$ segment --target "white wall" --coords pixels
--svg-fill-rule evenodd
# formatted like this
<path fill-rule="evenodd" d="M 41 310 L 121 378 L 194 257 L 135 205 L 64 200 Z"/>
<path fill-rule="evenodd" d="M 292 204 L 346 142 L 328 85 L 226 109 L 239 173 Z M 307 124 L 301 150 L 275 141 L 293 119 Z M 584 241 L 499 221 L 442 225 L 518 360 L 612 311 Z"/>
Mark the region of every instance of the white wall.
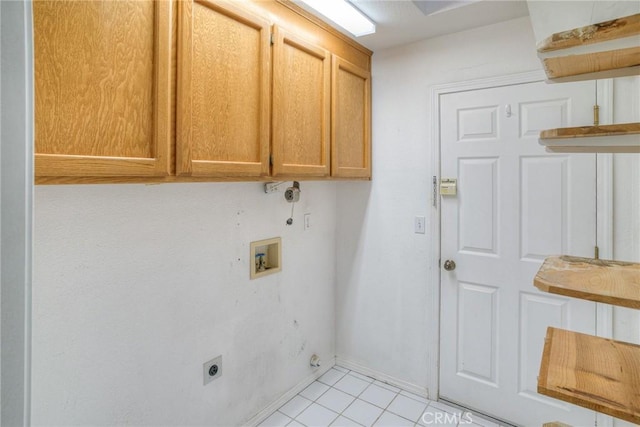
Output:
<path fill-rule="evenodd" d="M 640 155 L 634 154 L 616 154 L 613 159 L 614 165 L 614 258 L 625 261 L 640 262 Z M 614 80 L 615 99 L 614 110 L 615 123 L 640 122 L 640 81 L 640 77 L 627 77 Z M 614 311 L 614 338 L 640 344 L 640 311 L 616 307 Z"/>
<path fill-rule="evenodd" d="M 2 87 L 1 81 L 2 69 L 2 33 L 0 30 L 0 165 L 2 158 Z M 2 300 L 1 296 L 2 292 L 2 282 L 1 278 L 2 274 L 2 256 L 1 243 L 0 246 L 0 357 L 2 353 L 2 343 L 3 343 L 1 330 L 2 322 Z M 2 373 L 1 358 L 0 361 L 0 421 L 2 416 Z M 0 238 L 2 235 L 2 206 L 1 187 L 2 183 L 1 174 L 0 175 Z M 2 8 L 0 5 L 0 24 L 2 21 Z"/>
<path fill-rule="evenodd" d="M 614 201 L 614 258 L 619 260 L 626 261 L 640 262 L 640 155 L 627 155 L 614 155 L 614 180 L 615 184 Z M 617 306 L 614 310 L 614 337 L 617 339 L 640 344 L 640 310 L 626 309 Z"/>
<path fill-rule="evenodd" d="M 432 283 L 429 263 L 431 235 L 413 234 L 413 218 L 417 215 L 430 216 L 431 178 L 435 173 L 431 170 L 431 126 L 435 119 L 430 104 L 430 88 L 435 85 L 499 76 L 541 69 L 541 65 L 535 54 L 535 42 L 529 19 L 523 18 L 375 53 L 373 60 L 373 183 L 347 183 L 338 188 L 337 336 L 336 347 L 338 359 L 356 363 L 414 385 L 425 391 L 434 380 L 428 376 L 436 369 L 435 362 L 428 360 L 427 349 L 431 342 L 437 342 L 438 331 L 428 322 L 430 296 L 438 283 Z M 615 251 L 618 259 L 638 255 L 640 244 L 640 208 L 637 196 L 640 192 L 637 157 L 615 156 Z M 630 87 L 633 83 L 621 79 L 615 84 L 617 101 L 615 121 L 629 121 L 621 113 L 638 104 L 637 88 Z M 616 336 L 637 336 L 638 318 L 626 312 L 617 311 Z M 628 192 L 635 194 L 635 198 L 628 198 Z M 628 253 L 634 247 L 635 255 Z"/>
<path fill-rule="evenodd" d="M 294 225 L 284 225 L 292 206 L 284 201 L 283 192 L 265 195 L 259 183 L 136 185 L 38 186 L 35 192 L 35 238 L 33 300 L 33 425 L 239 425 L 313 373 L 308 363 L 313 352 L 329 363 L 334 357 L 335 211 L 336 183 L 301 183 L 301 201 L 296 205 Z M 283 247 L 283 272 L 249 281 L 249 242 L 282 235 Z M 223 355 L 223 376 L 207 386 L 202 385 L 202 363 L 219 354 Z M 303 213 L 312 213 L 312 229 L 303 232 Z"/>
<path fill-rule="evenodd" d="M 618 260 L 640 262 L 640 155 L 632 154 L 614 154 L 613 161 L 613 258 Z M 640 122 L 640 77 L 626 77 L 614 80 L 614 97 L 613 114 L 615 123 Z M 613 307 L 613 337 L 618 340 L 640 344 L 640 311 L 621 307 Z M 613 425 L 617 427 L 632 426 L 633 424 L 615 418 Z"/>

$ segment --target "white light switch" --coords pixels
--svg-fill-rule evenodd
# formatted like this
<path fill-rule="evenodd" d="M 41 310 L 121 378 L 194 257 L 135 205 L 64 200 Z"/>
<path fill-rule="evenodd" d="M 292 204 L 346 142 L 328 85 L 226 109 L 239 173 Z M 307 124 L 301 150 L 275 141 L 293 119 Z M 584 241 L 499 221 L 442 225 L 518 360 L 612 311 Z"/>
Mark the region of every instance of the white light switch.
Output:
<path fill-rule="evenodd" d="M 307 230 L 311 228 L 311 221 L 310 219 L 311 215 L 310 213 L 306 213 L 305 215 L 304 213 L 304 230 Z"/>
<path fill-rule="evenodd" d="M 416 216 L 414 222 L 414 232 L 418 234 L 425 234 L 425 217 L 423 216 Z"/>

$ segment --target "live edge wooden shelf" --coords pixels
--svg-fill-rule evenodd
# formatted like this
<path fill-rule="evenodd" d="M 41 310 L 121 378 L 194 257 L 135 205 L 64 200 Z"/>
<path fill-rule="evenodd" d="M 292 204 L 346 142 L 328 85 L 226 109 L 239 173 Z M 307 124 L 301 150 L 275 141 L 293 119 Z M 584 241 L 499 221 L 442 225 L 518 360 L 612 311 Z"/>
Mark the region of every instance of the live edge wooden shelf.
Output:
<path fill-rule="evenodd" d="M 637 75 L 640 70 L 640 14 L 635 14 L 554 34 L 538 44 L 538 55 L 542 62 L 549 80 L 556 82 L 571 81 Z"/>
<path fill-rule="evenodd" d="M 545 395 L 635 423 L 640 423 L 640 345 L 626 343 L 550 327 L 547 331 L 538 382 L 538 393 Z M 640 264 L 567 256 L 553 256 L 546 259 L 534 279 L 534 285 L 541 291 L 626 307 L 640 309 Z"/>
<path fill-rule="evenodd" d="M 545 395 L 575 404 L 634 423 L 640 423 L 640 346 L 549 327 L 547 332 L 538 382 L 538 392 Z"/>
<path fill-rule="evenodd" d="M 547 151 L 563 153 L 569 152 L 596 153 L 640 153 L 640 123 L 626 123 L 620 124 L 563 128 L 545 130 L 540 133 L 539 140 L 540 144 L 546 147 Z"/>
<path fill-rule="evenodd" d="M 589 80 L 625 76 L 640 75 L 640 13 L 607 21 L 556 33 L 539 43 L 537 50 L 549 82 L 560 83 L 570 81 Z M 640 153 L 640 123 L 564 128 L 541 131 L 539 143 L 546 147 L 547 151 L 561 153 Z"/>
<path fill-rule="evenodd" d="M 640 424 L 640 346 L 549 327 L 547 332 L 538 381 L 538 393 L 581 406 L 628 421 Z M 640 13 L 555 34 L 539 44 L 538 53 L 550 82 L 589 80 L 640 74 Z M 561 256 L 546 258 L 534 280 L 534 285 L 542 291 L 604 303 L 640 309 L 640 264 Z M 539 141 L 548 151 L 566 153 L 576 152 L 597 153 L 640 153 L 640 122 L 627 124 L 553 129 L 541 132 Z"/>
<path fill-rule="evenodd" d="M 534 284 L 540 291 L 636 309 L 640 309 L 640 264 L 624 262 L 565 256 L 552 256 L 545 260 L 534 279 Z"/>

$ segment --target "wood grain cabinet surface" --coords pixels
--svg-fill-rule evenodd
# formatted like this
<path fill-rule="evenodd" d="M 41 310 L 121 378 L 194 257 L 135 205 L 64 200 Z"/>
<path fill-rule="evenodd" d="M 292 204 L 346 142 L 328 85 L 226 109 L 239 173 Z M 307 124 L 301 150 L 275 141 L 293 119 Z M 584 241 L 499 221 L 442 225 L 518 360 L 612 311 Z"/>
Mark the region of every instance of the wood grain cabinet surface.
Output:
<path fill-rule="evenodd" d="M 178 92 L 177 125 L 177 174 L 199 176 L 241 176 L 250 177 L 267 176 L 269 172 L 270 98 L 271 71 L 270 65 L 270 21 L 247 12 L 230 4 L 205 0 L 194 1 L 183 1 L 179 3 Z"/>
<path fill-rule="evenodd" d="M 35 113 L 36 183 L 181 182 L 192 181 L 294 179 L 370 179 L 371 52 L 287 0 L 92 0 L 39 0 L 33 2 L 35 43 Z"/>
<path fill-rule="evenodd" d="M 170 173 L 170 144 L 171 41 L 170 4 L 165 1 L 117 1 L 105 0 L 83 1 L 33 1 L 35 72 L 35 176 L 162 176 Z"/>
<path fill-rule="evenodd" d="M 332 86 L 331 167 L 331 175 L 335 177 L 352 178 L 371 178 L 371 76 L 369 71 L 355 65 L 333 54 Z"/>
<path fill-rule="evenodd" d="M 274 30 L 274 70 L 273 93 L 273 176 L 328 176 L 330 172 L 329 163 L 330 136 L 331 56 L 327 50 L 312 44 L 277 26 Z"/>

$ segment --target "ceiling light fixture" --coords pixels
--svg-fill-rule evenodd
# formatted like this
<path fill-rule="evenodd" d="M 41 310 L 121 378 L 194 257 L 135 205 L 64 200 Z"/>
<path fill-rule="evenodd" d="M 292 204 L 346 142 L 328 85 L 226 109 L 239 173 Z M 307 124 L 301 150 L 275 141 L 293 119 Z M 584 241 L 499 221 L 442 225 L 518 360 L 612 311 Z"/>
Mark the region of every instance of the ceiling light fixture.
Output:
<path fill-rule="evenodd" d="M 369 34 L 375 33 L 375 24 L 351 3 L 345 0 L 299 0 L 326 17 L 352 34 L 357 37 L 363 36 Z"/>
<path fill-rule="evenodd" d="M 477 2 L 479 0 L 413 0 L 413 2 L 421 11 L 425 16 L 429 16 L 455 9 L 464 6 Z"/>

